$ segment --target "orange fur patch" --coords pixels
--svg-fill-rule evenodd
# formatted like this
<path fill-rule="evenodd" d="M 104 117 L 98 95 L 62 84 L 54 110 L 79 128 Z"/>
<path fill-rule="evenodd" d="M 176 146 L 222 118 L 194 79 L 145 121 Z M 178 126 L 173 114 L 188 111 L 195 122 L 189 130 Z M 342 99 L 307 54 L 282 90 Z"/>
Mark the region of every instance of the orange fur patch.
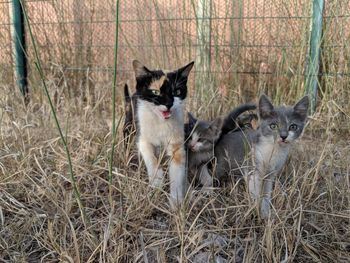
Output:
<path fill-rule="evenodd" d="M 183 144 L 177 144 L 173 146 L 174 148 L 172 149 L 174 149 L 172 154 L 173 154 L 172 158 L 174 162 L 178 165 L 183 164 L 185 157 L 183 148 Z"/>
<path fill-rule="evenodd" d="M 257 129 L 259 124 L 257 119 L 254 118 L 251 122 L 251 124 L 254 130 L 256 130 Z"/>
<path fill-rule="evenodd" d="M 160 89 L 165 81 L 167 79 L 165 75 L 163 76 L 159 79 L 155 80 L 150 84 L 150 88 L 156 90 L 160 90 Z"/>

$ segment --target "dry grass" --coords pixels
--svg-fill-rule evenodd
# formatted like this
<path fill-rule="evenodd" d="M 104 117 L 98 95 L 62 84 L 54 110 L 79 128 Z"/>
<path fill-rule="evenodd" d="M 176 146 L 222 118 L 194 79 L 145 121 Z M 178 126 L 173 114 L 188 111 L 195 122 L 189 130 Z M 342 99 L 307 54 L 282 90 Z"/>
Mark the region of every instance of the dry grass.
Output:
<path fill-rule="evenodd" d="M 312 116 L 301 140 L 294 148 L 288 163 L 275 187 L 273 202 L 275 214 L 267 223 L 260 221 L 254 208 L 250 204 L 243 182 L 208 193 L 195 188 L 190 194 L 181 210 L 174 212 L 169 209 L 167 198 L 168 185 L 161 191 L 148 189 L 145 166 L 134 165 L 136 150 L 134 145 L 124 148 L 121 129 L 118 129 L 112 185 L 108 181 L 108 159 L 111 151 L 112 87 L 110 72 L 66 71 L 65 66 L 72 64 L 82 68 L 85 64 L 68 63 L 77 50 L 65 42 L 61 32 L 56 43 L 58 51 L 52 48 L 45 49 L 37 27 L 35 34 L 41 48 L 41 60 L 52 67 L 46 71 L 47 83 L 71 153 L 74 173 L 89 223 L 84 222 L 71 183 L 67 158 L 41 85 L 32 66 L 31 76 L 31 103 L 25 107 L 20 96 L 13 85 L 8 85 L 9 74 L 2 73 L 0 80 L 0 262 L 207 262 L 204 258 L 217 257 L 217 262 L 350 262 L 350 105 L 349 76 L 339 74 L 327 74 L 322 77 L 317 112 Z M 213 84 L 211 90 L 206 87 L 194 88 L 197 83 L 191 73 L 188 109 L 203 119 L 213 118 L 237 104 L 264 92 L 271 96 L 275 102 L 292 103 L 302 96 L 309 21 L 294 25 L 282 20 L 287 32 L 281 35 L 284 27 L 278 27 L 279 38 L 272 38 L 271 43 L 294 42 L 299 46 L 292 49 L 266 49 L 266 53 L 246 47 L 237 57 L 223 39 L 227 37 L 223 32 L 213 37 Z M 182 21 L 184 46 L 178 51 L 175 46 L 162 50 L 147 49 L 137 42 L 139 48 L 132 43 L 120 51 L 118 64 L 128 69 L 131 60 L 130 53 L 152 67 L 159 65 L 174 68 L 194 59 L 195 53 L 192 49 L 192 35 L 186 36 L 185 32 L 195 26 L 192 22 Z M 346 26 L 339 23 L 337 19 L 326 19 L 322 65 L 324 72 L 348 72 L 348 36 Z M 155 22 L 157 31 L 148 24 L 140 25 L 145 35 L 160 31 L 162 39 L 173 40 L 173 25 Z M 114 60 L 110 50 L 104 49 L 105 53 L 90 54 L 86 57 L 96 65 L 107 67 Z M 123 116 L 121 82 L 118 88 L 117 122 Z M 124 80 L 131 72 L 121 72 L 117 80 Z M 234 74 L 235 70 L 258 73 L 254 74 Z M 249 44 L 248 37 L 239 43 L 243 46 Z M 230 25 L 225 19 L 224 25 L 218 24 L 216 29 Z M 244 33 L 259 37 L 250 29 Z M 152 14 L 159 18 L 168 14 Z M 98 30 L 89 31 L 85 31 L 98 35 Z M 43 26 L 45 34 L 51 29 Z M 170 60 L 171 52 L 178 54 Z M 332 47 L 338 43 L 342 48 Z M 147 44 L 156 44 L 146 39 Z M 337 11 L 347 9 L 336 7 Z M 329 14 L 333 10 L 329 4 Z M 290 35 L 295 41 L 288 40 Z"/>
<path fill-rule="evenodd" d="M 90 104 L 78 98 L 57 100 L 58 116 L 65 131 L 71 152 L 77 183 L 90 223 L 85 227 L 70 183 L 67 160 L 47 104 L 39 88 L 32 93 L 32 103 L 26 109 L 17 94 L 6 95 L 5 90 L 1 90 L 0 107 L 1 111 L 0 180 L 0 261 L 6 262 L 199 262 L 200 257 L 215 255 L 232 262 L 348 262 L 350 255 L 349 165 L 350 161 L 349 126 L 344 130 L 344 123 L 348 121 L 349 111 L 339 115 L 338 105 L 333 101 L 321 103 L 322 113 L 318 112 L 311 118 L 302 140 L 295 148 L 288 164 L 275 188 L 273 202 L 276 214 L 268 223 L 258 220 L 255 209 L 250 206 L 244 184 L 240 183 L 224 189 L 216 189 L 209 194 L 198 189 L 190 193 L 183 208 L 175 212 L 169 211 L 166 186 L 163 191 L 149 190 L 144 166 L 140 167 L 129 165 L 135 151 L 125 152 L 119 129 L 114 161 L 113 186 L 108 187 L 108 159 L 111 142 L 110 126 L 111 112 L 110 100 L 111 92 L 107 87 L 98 87 L 102 92 L 95 94 L 96 104 Z M 119 105 L 117 119 L 123 115 L 121 101 Z M 51 90 L 59 89 L 50 83 Z"/>

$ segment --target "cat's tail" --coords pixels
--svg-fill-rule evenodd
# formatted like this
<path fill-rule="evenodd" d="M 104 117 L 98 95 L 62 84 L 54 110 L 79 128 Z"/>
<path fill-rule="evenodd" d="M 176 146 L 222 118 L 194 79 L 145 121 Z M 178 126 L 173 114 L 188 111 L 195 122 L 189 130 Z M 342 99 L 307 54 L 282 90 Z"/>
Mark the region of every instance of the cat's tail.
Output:
<path fill-rule="evenodd" d="M 131 101 L 131 97 L 130 97 L 128 85 L 125 83 L 124 90 L 124 98 L 126 103 L 130 103 Z"/>
<path fill-rule="evenodd" d="M 135 133 L 136 126 L 135 124 L 134 107 L 135 103 L 132 97 L 131 95 L 130 97 L 129 89 L 127 84 L 125 84 L 124 87 L 124 99 L 125 103 L 124 104 L 125 116 L 123 128 L 124 142 L 126 147 L 130 143 L 133 137 L 132 135 Z"/>
<path fill-rule="evenodd" d="M 222 134 L 226 134 L 235 129 L 236 127 L 237 129 L 237 123 L 236 121 L 239 115 L 246 111 L 254 110 L 257 108 L 256 104 L 252 103 L 248 103 L 237 106 L 236 108 L 235 108 L 225 117 L 224 122 L 222 128 Z"/>

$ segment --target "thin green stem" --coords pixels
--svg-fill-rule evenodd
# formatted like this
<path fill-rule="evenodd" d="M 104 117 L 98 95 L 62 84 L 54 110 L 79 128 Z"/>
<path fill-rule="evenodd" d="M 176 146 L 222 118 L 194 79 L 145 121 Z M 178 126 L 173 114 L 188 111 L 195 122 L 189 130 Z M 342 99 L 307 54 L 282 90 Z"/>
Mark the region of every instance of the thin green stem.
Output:
<path fill-rule="evenodd" d="M 116 142 L 116 125 L 115 121 L 116 115 L 115 101 L 116 97 L 116 91 L 117 69 L 118 47 L 119 24 L 119 0 L 117 0 L 116 3 L 116 26 L 115 36 L 114 57 L 114 68 L 112 92 L 112 144 L 110 157 L 109 164 L 109 174 L 108 178 L 109 186 L 110 201 L 111 199 L 112 189 L 111 184 L 112 186 L 112 173 L 114 154 L 114 150 Z M 118 127 L 120 122 L 119 120 L 118 125 Z"/>
<path fill-rule="evenodd" d="M 33 46 L 35 62 L 34 63 L 36 68 L 38 72 L 43 85 L 45 94 L 48 100 L 51 111 L 57 128 L 59 132 L 60 138 L 65 150 L 68 162 L 70 177 L 73 188 L 74 193 L 79 207 L 85 228 L 90 225 L 87 217 L 85 209 L 82 203 L 80 193 L 76 184 L 76 180 L 74 175 L 72 162 L 68 146 L 64 135 L 60 126 L 52 100 L 47 87 L 44 74 L 42 68 L 40 59 L 38 55 L 37 47 L 32 31 L 31 27 L 25 7 L 22 0 L 21 0 L 21 4 L 23 9 L 24 16 L 26 21 L 30 38 Z"/>

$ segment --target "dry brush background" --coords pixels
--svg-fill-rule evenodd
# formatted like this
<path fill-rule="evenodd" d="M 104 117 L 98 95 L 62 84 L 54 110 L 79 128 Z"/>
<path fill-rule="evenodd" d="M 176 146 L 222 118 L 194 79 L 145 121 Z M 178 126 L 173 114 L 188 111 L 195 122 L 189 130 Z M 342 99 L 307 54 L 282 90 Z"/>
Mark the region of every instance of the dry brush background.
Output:
<path fill-rule="evenodd" d="M 166 186 L 162 192 L 148 189 L 144 166 L 131 166 L 136 150 L 134 146 L 125 149 L 120 126 L 117 134 L 112 185 L 108 184 L 108 158 L 111 148 L 111 100 L 115 7 L 114 1 L 37 1 L 27 0 L 26 5 L 45 70 L 46 81 L 71 152 L 76 181 L 89 222 L 83 222 L 69 176 L 67 159 L 57 131 L 40 81 L 33 65 L 33 49 L 28 38 L 31 103 L 25 107 L 14 83 L 9 26 L 9 1 L 0 2 L 1 35 L 0 72 L 0 262 L 207 262 L 208 258 L 226 260 L 220 262 L 350 262 L 350 202 L 349 61 L 349 5 L 347 1 L 326 1 L 322 57 L 322 70 L 317 111 L 311 116 L 302 138 L 294 148 L 293 153 L 275 188 L 273 203 L 276 214 L 269 222 L 260 222 L 251 206 L 243 182 L 209 193 L 196 189 L 190 195 L 182 210 L 173 213 L 168 207 Z M 207 73 L 195 68 L 189 83 L 190 93 L 186 107 L 202 119 L 210 119 L 223 113 L 239 103 L 255 99 L 258 94 L 265 92 L 277 103 L 293 103 L 302 96 L 308 46 L 310 15 L 310 1 L 220 1 L 212 1 L 210 53 L 211 57 L 210 86 L 198 86 L 198 75 Z M 175 68 L 197 58 L 197 1 L 136 1 L 121 1 L 118 70 L 117 122 L 123 118 L 122 85 L 127 79 L 133 87 L 131 60 L 137 58 L 151 67 Z"/>

